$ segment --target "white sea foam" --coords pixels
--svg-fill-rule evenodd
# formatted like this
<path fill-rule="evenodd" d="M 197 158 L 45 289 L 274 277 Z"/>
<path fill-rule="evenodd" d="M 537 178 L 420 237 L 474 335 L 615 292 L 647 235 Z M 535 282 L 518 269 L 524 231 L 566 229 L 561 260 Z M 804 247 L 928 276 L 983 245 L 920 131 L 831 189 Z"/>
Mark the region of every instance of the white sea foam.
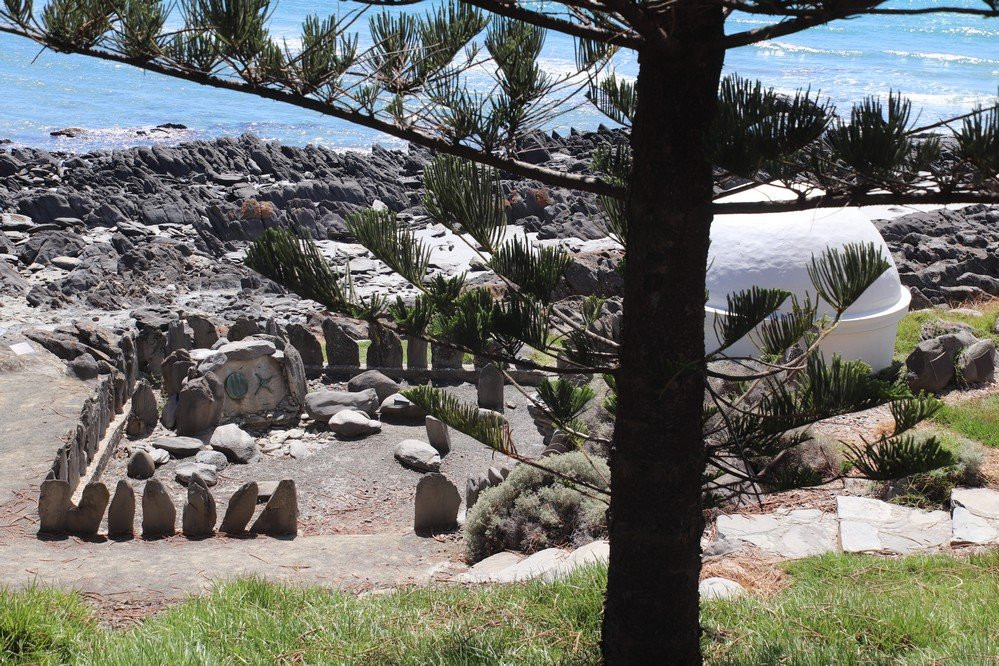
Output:
<path fill-rule="evenodd" d="M 941 53 L 920 53 L 897 50 L 887 50 L 885 53 L 896 56 L 910 58 L 922 59 L 948 63 L 955 63 L 975 65 L 999 64 L 999 60 L 981 58 L 957 54 Z"/>
<path fill-rule="evenodd" d="M 769 52 L 781 54 L 807 54 L 824 55 L 848 57 L 857 57 L 865 55 L 863 51 L 845 49 L 841 50 L 816 48 L 808 46 L 777 41 L 767 40 L 754 45 L 755 48 Z"/>

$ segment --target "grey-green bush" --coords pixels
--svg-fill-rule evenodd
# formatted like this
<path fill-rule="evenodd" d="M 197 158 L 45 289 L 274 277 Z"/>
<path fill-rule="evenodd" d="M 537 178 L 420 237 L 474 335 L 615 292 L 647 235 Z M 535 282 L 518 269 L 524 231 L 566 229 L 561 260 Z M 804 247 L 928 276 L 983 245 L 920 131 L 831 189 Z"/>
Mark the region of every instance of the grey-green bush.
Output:
<path fill-rule="evenodd" d="M 596 494 L 584 489 L 590 498 L 549 472 L 521 464 L 514 468 L 504 482 L 483 492 L 469 513 L 465 525 L 468 559 L 475 561 L 505 550 L 516 550 L 529 553 L 553 546 L 575 546 L 582 545 L 607 534 L 606 513 L 607 505 L 596 498 Z M 580 479 L 599 487 L 606 487 L 610 477 L 606 462 L 600 458 L 591 456 L 593 466 L 580 451 L 545 458 L 545 464 L 556 472 Z"/>

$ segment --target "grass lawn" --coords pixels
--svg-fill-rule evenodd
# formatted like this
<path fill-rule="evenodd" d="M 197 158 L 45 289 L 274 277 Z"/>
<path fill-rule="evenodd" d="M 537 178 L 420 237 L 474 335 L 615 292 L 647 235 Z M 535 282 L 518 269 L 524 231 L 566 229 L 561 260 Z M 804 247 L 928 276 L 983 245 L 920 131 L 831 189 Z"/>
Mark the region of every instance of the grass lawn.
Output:
<path fill-rule="evenodd" d="M 949 429 L 994 448 L 999 448 L 999 395 L 990 395 L 982 398 L 964 401 L 952 404 L 946 404 L 933 416 L 933 420 Z"/>
<path fill-rule="evenodd" d="M 895 359 L 903 362 L 920 341 L 920 329 L 926 323 L 938 320 L 958 322 L 969 324 L 974 329 L 973 333 L 980 338 L 989 338 L 999 344 L 999 336 L 996 335 L 994 327 L 999 316 L 999 300 L 994 300 L 975 308 L 984 314 L 979 317 L 941 309 L 916 311 L 908 314 L 900 321 L 895 346 Z"/>
<path fill-rule="evenodd" d="M 100 628 L 79 595 L 39 589 L 0 594 L 0 661 L 10 663 L 165 664 L 275 663 L 416 664 L 586 664 L 598 662 L 600 615 L 607 570 L 594 567 L 559 583 L 481 588 L 438 586 L 361 599 L 316 588 L 298 589 L 251 580 L 222 585 L 206 596 L 191 599 L 126 632 Z M 999 551 L 965 560 L 936 555 L 893 560 L 841 555 L 812 558 L 788 565 L 792 586 L 773 597 L 706 603 L 703 609 L 704 649 L 708 664 L 983 664 L 999 655 Z"/>

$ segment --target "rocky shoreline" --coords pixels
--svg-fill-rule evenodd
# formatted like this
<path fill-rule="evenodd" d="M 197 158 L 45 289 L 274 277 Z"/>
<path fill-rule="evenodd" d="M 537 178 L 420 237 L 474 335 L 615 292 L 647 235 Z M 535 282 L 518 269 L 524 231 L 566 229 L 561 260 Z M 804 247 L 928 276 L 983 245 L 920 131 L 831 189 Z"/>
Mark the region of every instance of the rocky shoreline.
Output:
<path fill-rule="evenodd" d="M 134 309 L 206 312 L 230 320 L 243 316 L 295 321 L 317 309 L 242 267 L 240 259 L 247 244 L 271 225 L 291 226 L 309 232 L 334 263 L 350 263 L 358 288 L 406 294 L 406 285 L 351 240 L 343 219 L 355 209 L 384 206 L 396 212 L 434 246 L 434 267 L 449 273 L 472 267 L 472 278 L 487 283 L 491 277 L 446 230 L 427 221 L 421 204 L 423 167 L 432 155 L 424 149 L 389 150 L 376 146 L 368 153 L 289 147 L 248 136 L 75 155 L 21 148 L 0 148 L 0 325 L 60 323 L 76 316 L 120 326 Z M 973 205 L 962 209 L 909 214 L 877 222 L 918 305 L 966 301 L 999 294 L 999 209 Z M 620 252 L 604 237 L 593 196 L 512 177 L 503 181 L 509 202 L 509 219 L 516 231 L 567 245 L 578 261 L 570 272 L 570 293 L 614 293 L 621 285 L 613 269 Z M 526 141 L 524 155 L 528 160 L 575 172 L 586 172 L 594 149 L 626 139 L 621 131 L 607 130 L 563 136 L 537 134 Z"/>

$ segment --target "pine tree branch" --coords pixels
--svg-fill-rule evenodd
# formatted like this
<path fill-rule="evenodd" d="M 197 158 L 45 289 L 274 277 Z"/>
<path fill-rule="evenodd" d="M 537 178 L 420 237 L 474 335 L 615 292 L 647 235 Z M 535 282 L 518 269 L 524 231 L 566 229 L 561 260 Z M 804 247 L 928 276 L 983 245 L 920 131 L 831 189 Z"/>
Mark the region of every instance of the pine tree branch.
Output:
<path fill-rule="evenodd" d="M 636 50 L 642 47 L 645 39 L 630 31 L 616 33 L 612 31 L 592 26 L 588 26 L 542 13 L 526 9 L 518 5 L 516 0 L 505 2 L 501 0 L 461 0 L 495 14 L 519 20 L 541 27 L 572 36 Z"/>
<path fill-rule="evenodd" d="M 30 39 L 57 52 L 84 55 L 107 61 L 128 65 L 148 71 L 206 86 L 250 94 L 314 111 L 388 134 L 421 146 L 497 168 L 522 177 L 534 179 L 553 186 L 563 187 L 618 198 L 625 196 L 623 187 L 597 177 L 563 172 L 477 149 L 471 146 L 453 143 L 445 139 L 411 127 L 402 127 L 356 109 L 336 105 L 256 83 L 227 79 L 201 71 L 168 66 L 156 61 L 131 57 L 97 48 L 57 44 L 43 34 L 33 34 L 25 30 L 0 25 L 0 32 Z"/>

